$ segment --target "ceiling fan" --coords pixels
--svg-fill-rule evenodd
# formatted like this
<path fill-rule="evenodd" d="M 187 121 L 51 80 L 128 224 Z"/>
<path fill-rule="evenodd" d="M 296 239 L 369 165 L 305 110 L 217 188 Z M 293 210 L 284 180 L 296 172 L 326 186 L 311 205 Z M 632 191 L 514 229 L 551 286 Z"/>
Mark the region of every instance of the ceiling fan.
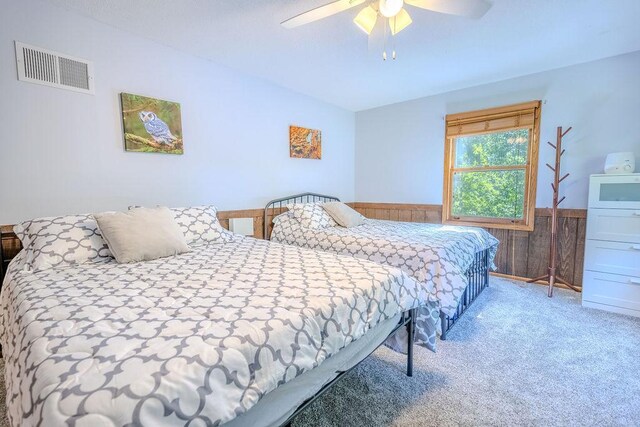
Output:
<path fill-rule="evenodd" d="M 383 54 L 383 59 L 387 59 L 386 49 L 387 31 L 393 37 L 412 23 L 412 19 L 404 6 L 406 5 L 441 13 L 462 16 L 474 19 L 480 19 L 493 6 L 486 0 L 336 0 L 293 17 L 282 22 L 281 25 L 286 28 L 294 28 L 320 20 L 363 4 L 368 3 L 358 14 L 354 20 L 355 24 L 370 36 L 374 30 L 382 21 L 384 32 L 385 48 Z M 391 57 L 396 58 L 394 49 Z"/>

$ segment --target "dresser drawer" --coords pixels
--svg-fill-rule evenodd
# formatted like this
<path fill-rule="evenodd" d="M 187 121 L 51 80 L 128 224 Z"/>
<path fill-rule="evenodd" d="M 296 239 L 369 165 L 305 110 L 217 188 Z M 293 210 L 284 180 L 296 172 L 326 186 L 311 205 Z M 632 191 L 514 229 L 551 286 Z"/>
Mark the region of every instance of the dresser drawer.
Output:
<path fill-rule="evenodd" d="M 618 275 L 589 271 L 585 271 L 583 279 L 583 302 L 589 302 L 624 308 L 630 310 L 636 310 L 640 312 L 640 277 Z"/>
<path fill-rule="evenodd" d="M 626 209 L 590 209 L 588 213 L 587 230 L 587 239 L 605 240 L 610 241 L 640 243 L 640 210 Z"/>
<path fill-rule="evenodd" d="M 640 174 L 612 174 L 608 175 L 595 175 L 590 177 L 589 202 L 589 208 L 637 209 L 640 209 Z"/>
<path fill-rule="evenodd" d="M 591 240 L 587 240 L 586 245 L 584 265 L 586 269 L 592 271 L 640 277 L 640 243 L 627 243 Z"/>

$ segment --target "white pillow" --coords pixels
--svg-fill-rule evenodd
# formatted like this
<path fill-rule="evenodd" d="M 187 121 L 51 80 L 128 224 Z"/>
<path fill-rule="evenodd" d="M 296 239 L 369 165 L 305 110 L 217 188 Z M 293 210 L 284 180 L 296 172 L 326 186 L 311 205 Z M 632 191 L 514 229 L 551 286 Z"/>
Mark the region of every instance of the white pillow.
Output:
<path fill-rule="evenodd" d="M 210 243 L 224 243 L 234 241 L 237 237 L 232 233 L 221 226 L 217 217 L 217 209 L 213 206 L 198 206 L 200 207 L 172 208 L 171 210 L 190 247 Z"/>
<path fill-rule="evenodd" d="M 364 223 L 365 217 L 361 214 L 347 205 L 341 202 L 327 202 L 322 205 L 323 209 L 340 225 L 347 228 L 355 227 Z"/>
<path fill-rule="evenodd" d="M 111 259 L 112 255 L 103 239 L 93 216 L 86 214 L 33 219 L 14 226 L 14 231 L 20 240 L 26 255 L 25 269 L 35 272 L 52 268 L 81 264 L 87 262 L 103 262 Z"/>
<path fill-rule="evenodd" d="M 147 261 L 188 252 L 189 250 L 185 237 L 176 221 L 172 212 L 166 206 L 156 208 L 138 208 L 123 212 L 96 214 L 95 217 L 101 232 L 111 252 L 119 263 L 128 263 L 142 261 Z"/>
<path fill-rule="evenodd" d="M 321 229 L 338 226 L 337 224 L 329 214 L 322 208 L 322 204 L 318 203 L 307 203 L 305 204 L 290 204 L 286 206 L 292 213 L 294 217 L 298 220 L 303 227 L 311 229 Z"/>
<path fill-rule="evenodd" d="M 204 206 L 177 208 L 170 208 L 187 241 L 189 246 L 196 246 L 211 243 L 227 243 L 235 240 L 239 237 L 223 227 L 220 223 L 217 217 L 217 210 L 213 205 Z M 130 206 L 129 210 L 140 208 L 141 206 Z"/>

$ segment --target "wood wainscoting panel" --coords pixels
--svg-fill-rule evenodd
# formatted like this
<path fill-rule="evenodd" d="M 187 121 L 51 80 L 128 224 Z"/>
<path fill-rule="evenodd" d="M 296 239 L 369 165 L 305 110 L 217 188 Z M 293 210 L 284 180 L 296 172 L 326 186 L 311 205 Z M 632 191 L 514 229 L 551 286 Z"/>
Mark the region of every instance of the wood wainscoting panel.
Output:
<path fill-rule="evenodd" d="M 578 218 L 577 222 L 576 241 L 575 261 L 574 266 L 574 284 L 581 284 L 583 279 L 584 260 L 585 250 L 586 228 L 586 218 Z"/>
<path fill-rule="evenodd" d="M 218 216 L 220 223 L 224 228 L 229 229 L 229 219 L 236 218 L 253 218 L 253 237 L 261 239 L 263 238 L 263 220 L 264 209 L 247 209 L 245 210 L 219 211 Z"/>
<path fill-rule="evenodd" d="M 441 223 L 442 219 L 442 205 L 403 204 L 381 203 L 365 203 L 356 202 L 347 204 L 365 216 L 373 219 L 394 220 L 406 222 L 437 223 Z"/>
<path fill-rule="evenodd" d="M 406 222 L 410 222 L 412 214 L 410 210 L 398 210 L 398 220 L 401 221 Z"/>
<path fill-rule="evenodd" d="M 509 230 L 501 229 L 490 228 L 486 230 L 489 232 L 500 241 L 500 244 L 493 263 L 497 266 L 497 271 L 508 271 L 508 267 L 509 261 L 508 262 L 509 254 L 511 253 L 509 249 L 510 247 Z"/>
<path fill-rule="evenodd" d="M 427 218 L 426 211 L 416 210 L 411 211 L 411 216 L 412 222 L 425 223 L 427 222 Z"/>
<path fill-rule="evenodd" d="M 523 254 L 528 254 L 528 250 L 529 232 L 520 230 L 507 230 L 507 235 L 510 242 L 507 256 L 508 262 L 506 271 L 512 271 L 512 275 L 524 277 L 527 275 L 528 263 L 528 256 L 523 256 Z"/>
<path fill-rule="evenodd" d="M 498 273 L 512 276 L 533 278 L 547 274 L 551 224 L 551 209 L 538 207 L 535 211 L 534 231 L 487 228 L 487 230 L 501 242 L 495 261 Z M 582 282 L 582 272 L 584 261 L 584 244 L 586 231 L 586 209 L 559 209 L 558 257 L 558 274 L 573 284 L 580 286 Z M 368 218 L 417 222 L 442 223 L 442 206 L 436 205 L 355 202 L 350 205 Z"/>
<path fill-rule="evenodd" d="M 534 230 L 530 232 L 504 229 L 487 228 L 487 230 L 501 242 L 495 261 L 497 272 L 506 275 L 531 278 L 541 276 L 547 273 L 551 224 L 550 209 L 537 208 Z M 563 278 L 576 285 L 581 285 L 584 260 L 584 247 L 586 231 L 586 210 L 578 209 L 559 209 L 559 219 L 558 272 Z M 355 202 L 348 204 L 368 218 L 410 222 L 442 223 L 442 205 L 414 204 L 373 203 Z M 254 232 L 253 237 L 263 239 L 263 209 L 247 209 L 245 210 L 219 211 L 218 217 L 222 226 L 228 229 L 230 218 L 254 218 Z M 20 242 L 12 232 L 12 226 L 2 226 L 4 236 L 2 244 L 6 254 L 11 257 L 21 249 Z M 268 234 L 272 229 L 272 218 L 287 209 L 285 208 L 271 210 L 267 219 L 269 223 Z"/>
<path fill-rule="evenodd" d="M 4 225 L 0 226 L 0 230 L 2 237 L 0 244 L 2 245 L 3 251 L 4 256 L 8 259 L 12 258 L 22 249 L 21 244 L 18 238 L 13 232 L 13 225 Z"/>
<path fill-rule="evenodd" d="M 562 217 L 558 219 L 558 274 L 563 278 L 573 284 L 574 283 L 575 263 L 575 259 L 577 240 L 577 233 L 578 219 L 574 218 Z"/>
<path fill-rule="evenodd" d="M 523 277 L 533 278 L 542 276 L 547 273 L 550 240 L 551 220 L 551 216 L 544 216 L 538 215 L 535 217 L 534 230 L 530 233 L 527 254 L 527 274 Z M 510 274 L 508 271 L 504 274 Z"/>

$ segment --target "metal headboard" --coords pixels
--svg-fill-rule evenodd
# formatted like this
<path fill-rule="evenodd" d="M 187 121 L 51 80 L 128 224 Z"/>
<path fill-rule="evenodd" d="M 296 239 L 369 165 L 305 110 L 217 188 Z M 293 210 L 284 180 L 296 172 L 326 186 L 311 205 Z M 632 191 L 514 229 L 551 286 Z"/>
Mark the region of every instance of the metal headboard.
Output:
<path fill-rule="evenodd" d="M 311 203 L 320 202 L 340 201 L 337 197 L 312 193 L 303 193 L 286 197 L 270 201 L 265 207 L 263 217 L 263 238 L 270 241 L 270 236 L 268 233 L 269 227 L 269 223 L 268 219 L 269 215 L 269 210 L 278 209 L 278 213 L 282 213 L 282 208 L 285 208 L 289 204 Z"/>

